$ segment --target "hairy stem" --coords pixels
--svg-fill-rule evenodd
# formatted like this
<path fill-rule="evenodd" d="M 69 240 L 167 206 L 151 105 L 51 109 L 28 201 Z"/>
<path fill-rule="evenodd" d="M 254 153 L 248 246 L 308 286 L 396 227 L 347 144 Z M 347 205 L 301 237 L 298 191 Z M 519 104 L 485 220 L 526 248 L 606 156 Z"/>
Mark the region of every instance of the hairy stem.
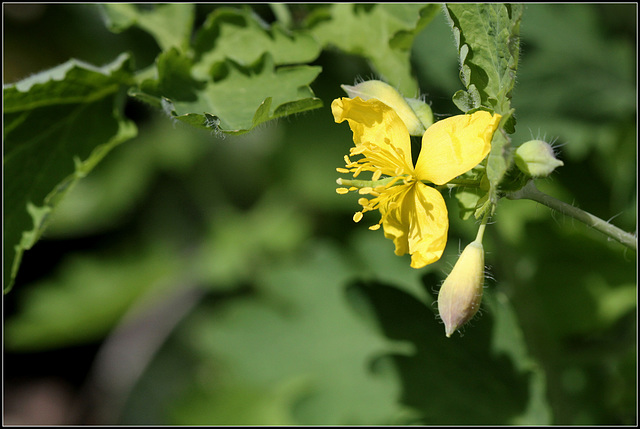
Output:
<path fill-rule="evenodd" d="M 484 232 L 489 218 L 489 214 L 492 210 L 486 210 L 485 212 L 478 231 L 475 242 L 476 240 L 480 243 L 482 243 Z"/>
<path fill-rule="evenodd" d="M 631 249 L 637 252 L 637 237 L 616 227 L 613 225 L 595 216 L 576 207 L 556 199 L 545 194 L 537 189 L 533 181 L 529 181 L 524 187 L 517 191 L 507 193 L 506 197 L 513 200 L 520 199 L 527 199 L 535 201 L 544 205 L 565 215 L 570 216 L 599 231 L 621 243 Z"/>

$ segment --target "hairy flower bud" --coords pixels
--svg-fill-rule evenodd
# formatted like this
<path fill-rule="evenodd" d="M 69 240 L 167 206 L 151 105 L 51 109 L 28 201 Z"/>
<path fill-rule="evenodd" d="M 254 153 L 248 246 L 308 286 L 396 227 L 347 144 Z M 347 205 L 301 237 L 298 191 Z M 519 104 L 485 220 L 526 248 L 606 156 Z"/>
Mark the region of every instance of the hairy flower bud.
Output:
<path fill-rule="evenodd" d="M 433 122 L 433 115 L 430 106 L 421 100 L 415 99 L 406 99 L 394 88 L 386 83 L 376 80 L 371 80 L 360 83 L 354 86 L 340 85 L 350 98 L 358 97 L 365 101 L 373 98 L 378 100 L 390 107 L 394 110 L 406 125 L 410 135 L 418 136 L 422 136 L 425 131 Z"/>
<path fill-rule="evenodd" d="M 414 99 L 405 99 L 416 115 L 425 129 L 432 125 L 434 121 L 433 117 L 433 113 L 431 108 L 429 104 L 422 100 L 413 98 Z"/>
<path fill-rule="evenodd" d="M 552 147 L 546 142 L 539 140 L 531 140 L 523 144 L 516 150 L 514 159 L 517 166 L 521 171 L 532 177 L 546 177 L 557 167 L 564 165 L 562 161 L 556 159 Z"/>
<path fill-rule="evenodd" d="M 438 298 L 438 308 L 440 316 L 444 323 L 446 336 L 450 337 L 454 332 L 466 323 L 477 313 L 482 299 L 484 278 L 484 250 L 481 242 L 476 240 L 468 245 L 463 251 L 453 269 L 441 287 Z"/>

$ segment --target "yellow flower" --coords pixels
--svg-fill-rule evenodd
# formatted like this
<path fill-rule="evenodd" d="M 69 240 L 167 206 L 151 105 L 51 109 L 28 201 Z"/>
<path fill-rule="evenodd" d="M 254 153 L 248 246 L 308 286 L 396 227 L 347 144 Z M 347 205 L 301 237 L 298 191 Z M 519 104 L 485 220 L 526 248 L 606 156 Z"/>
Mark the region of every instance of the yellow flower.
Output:
<path fill-rule="evenodd" d="M 332 112 L 337 123 L 347 120 L 353 133 L 354 146 L 350 150 L 350 155 L 345 157 L 346 167 L 336 169 L 342 173 L 352 173 L 355 179 L 363 170 L 372 172 L 372 186 L 360 187 L 359 194 L 371 195 L 372 199 L 360 198 L 358 202 L 363 208 L 353 216 L 357 223 L 367 211 L 380 210 L 381 220 L 370 229 L 377 229 L 382 225 L 386 237 L 394 241 L 396 255 L 411 254 L 411 266 L 417 269 L 440 259 L 446 244 L 448 227 L 448 213 L 443 197 L 435 188 L 424 183 L 442 185 L 471 169 L 481 162 L 490 151 L 492 136 L 498 126 L 500 115 L 493 115 L 484 111 L 478 111 L 470 115 L 459 115 L 436 122 L 427 129 L 422 138 L 422 147 L 414 168 L 412 159 L 410 138 L 407 127 L 393 109 L 377 99 L 363 100 L 357 97 L 335 99 L 332 104 Z M 338 188 L 337 193 L 343 193 L 358 189 L 358 185 L 348 188 Z M 350 157 L 359 155 L 363 157 L 353 162 Z M 338 183 L 347 185 L 350 181 L 338 179 Z"/>
<path fill-rule="evenodd" d="M 438 295 L 438 308 L 440 316 L 444 323 L 446 336 L 450 337 L 453 333 L 467 322 L 477 313 L 482 299 L 484 278 L 484 251 L 481 242 L 477 240 L 468 245 L 463 251 L 453 269 L 443 284 Z"/>

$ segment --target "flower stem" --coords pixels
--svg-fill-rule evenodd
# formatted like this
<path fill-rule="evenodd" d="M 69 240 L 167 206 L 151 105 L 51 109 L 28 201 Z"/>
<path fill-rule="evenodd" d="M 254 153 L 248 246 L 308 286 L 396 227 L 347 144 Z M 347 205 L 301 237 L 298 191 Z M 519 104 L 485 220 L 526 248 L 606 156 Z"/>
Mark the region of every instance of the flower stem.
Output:
<path fill-rule="evenodd" d="M 517 191 L 507 193 L 506 197 L 513 200 L 522 199 L 527 199 L 535 201 L 544 205 L 565 215 L 570 216 L 599 231 L 621 243 L 631 249 L 637 252 L 637 237 L 620 229 L 609 223 L 595 216 L 576 207 L 556 199 L 545 194 L 537 189 L 533 181 L 529 181 L 524 187 Z"/>
<path fill-rule="evenodd" d="M 484 232 L 489 218 L 489 214 L 492 210 L 486 210 L 483 216 L 475 241 L 481 243 L 482 243 Z"/>

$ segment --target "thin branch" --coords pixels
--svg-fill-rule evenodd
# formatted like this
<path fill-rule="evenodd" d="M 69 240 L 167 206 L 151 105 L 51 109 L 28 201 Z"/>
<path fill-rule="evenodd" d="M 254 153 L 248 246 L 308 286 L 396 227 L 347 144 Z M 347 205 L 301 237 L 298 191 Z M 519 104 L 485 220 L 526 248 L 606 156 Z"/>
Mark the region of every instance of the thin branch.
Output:
<path fill-rule="evenodd" d="M 535 201 L 544 205 L 565 215 L 570 216 L 614 239 L 631 249 L 637 252 L 637 236 L 624 231 L 605 221 L 595 216 L 576 207 L 556 199 L 545 194 L 537 189 L 533 181 L 529 181 L 524 187 L 517 191 L 507 193 L 506 197 L 513 200 L 522 199 L 527 199 Z"/>

